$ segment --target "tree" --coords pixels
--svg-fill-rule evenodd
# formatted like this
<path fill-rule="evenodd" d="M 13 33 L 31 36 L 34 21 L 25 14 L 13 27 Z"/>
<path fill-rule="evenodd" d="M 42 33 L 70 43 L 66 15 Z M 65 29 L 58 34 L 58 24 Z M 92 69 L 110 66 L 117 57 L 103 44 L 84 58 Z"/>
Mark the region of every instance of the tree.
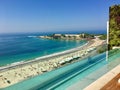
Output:
<path fill-rule="evenodd" d="M 109 49 L 110 49 L 114 46 L 120 46 L 120 5 L 113 5 L 115 6 L 111 6 L 109 10 Z"/>

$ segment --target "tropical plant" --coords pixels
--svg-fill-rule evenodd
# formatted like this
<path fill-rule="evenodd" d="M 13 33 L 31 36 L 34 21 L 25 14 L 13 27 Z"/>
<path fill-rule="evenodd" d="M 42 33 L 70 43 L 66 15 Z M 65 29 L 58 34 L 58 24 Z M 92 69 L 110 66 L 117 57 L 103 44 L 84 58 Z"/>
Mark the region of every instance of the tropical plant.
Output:
<path fill-rule="evenodd" d="M 113 46 L 120 46 L 120 5 L 113 5 L 115 6 L 111 6 L 109 10 L 109 49 L 112 49 Z"/>

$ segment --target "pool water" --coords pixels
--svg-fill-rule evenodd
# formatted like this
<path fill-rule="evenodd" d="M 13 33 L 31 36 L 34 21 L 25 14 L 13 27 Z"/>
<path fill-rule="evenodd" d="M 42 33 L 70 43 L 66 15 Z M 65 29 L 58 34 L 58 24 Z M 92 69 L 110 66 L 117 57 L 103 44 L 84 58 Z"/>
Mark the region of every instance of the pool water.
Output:
<path fill-rule="evenodd" d="M 74 86 L 77 82 L 82 83 L 78 86 L 79 88 L 79 90 L 81 90 L 87 86 L 91 83 L 93 82 L 98 78 L 106 73 L 110 70 L 112 69 L 120 63 L 120 60 L 116 59 L 119 58 L 120 58 L 120 51 L 115 52 L 110 54 L 109 56 L 109 60 L 107 62 L 106 59 L 106 53 L 104 53 L 97 55 L 93 57 L 90 57 L 86 59 L 74 63 L 60 68 L 43 74 L 32 78 L 18 83 L 9 87 L 2 89 L 5 90 L 21 90 L 21 86 L 23 90 L 64 90 L 68 89 L 69 90 L 74 87 Z M 89 81 L 89 78 L 87 82 L 86 76 L 87 77 L 89 76 L 94 77 L 94 79 Z M 109 69 L 105 67 L 108 67 L 108 65 L 109 65 Z M 101 72 L 98 72 L 99 71 Z"/>

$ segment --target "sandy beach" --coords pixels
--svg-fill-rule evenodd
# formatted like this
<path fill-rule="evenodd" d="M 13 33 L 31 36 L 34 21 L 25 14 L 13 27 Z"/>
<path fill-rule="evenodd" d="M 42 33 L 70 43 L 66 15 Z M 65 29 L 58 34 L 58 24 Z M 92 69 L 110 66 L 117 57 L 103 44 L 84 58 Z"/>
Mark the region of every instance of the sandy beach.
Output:
<path fill-rule="evenodd" d="M 20 62 L 14 63 L 10 65 L 2 67 L 0 67 L 0 88 L 4 88 L 19 82 L 29 78 L 33 77 L 37 75 L 44 74 L 42 73 L 47 72 L 63 66 L 69 63 L 71 63 L 78 58 L 81 58 L 86 56 L 91 52 L 97 48 L 95 47 L 97 47 L 103 44 L 104 40 L 101 40 L 97 38 L 95 39 L 94 39 L 90 41 L 86 44 L 84 46 L 73 48 L 75 49 L 66 50 L 66 51 L 53 54 L 41 57 L 36 58 L 36 59 L 25 62 Z"/>

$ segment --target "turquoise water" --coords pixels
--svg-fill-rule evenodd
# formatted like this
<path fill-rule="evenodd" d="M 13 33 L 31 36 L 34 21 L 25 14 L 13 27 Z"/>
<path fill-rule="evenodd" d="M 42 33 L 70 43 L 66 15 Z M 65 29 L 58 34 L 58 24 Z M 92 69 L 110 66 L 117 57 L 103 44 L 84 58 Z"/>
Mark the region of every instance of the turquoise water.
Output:
<path fill-rule="evenodd" d="M 117 58 L 120 58 L 120 51 L 117 51 L 119 52 L 113 54 L 113 52 L 109 57 L 110 61 L 106 61 L 106 53 L 100 54 L 95 56 L 88 59 L 85 59 L 81 61 L 74 63 L 58 69 L 54 70 L 50 72 L 45 73 L 41 75 L 35 77 L 24 81 L 16 84 L 2 90 L 21 90 L 21 86 L 23 90 L 48 90 L 46 89 L 53 90 L 64 90 L 70 86 L 78 81 L 79 81 L 83 79 L 90 74 L 94 72 L 95 72 L 101 68 L 106 66 L 110 63 L 112 64 L 108 67 L 111 69 L 113 68 L 120 63 L 120 61 L 115 62 Z M 101 75 L 105 74 L 105 72 L 102 72 L 101 71 Z M 82 83 L 82 84 L 86 84 L 87 85 L 86 83 Z M 92 80 L 92 82 L 94 81 L 96 80 Z M 107 72 L 110 70 L 105 71 Z M 104 71 L 104 69 L 102 70 Z M 80 90 L 82 90 L 81 88 Z"/>
<path fill-rule="evenodd" d="M 120 60 L 117 58 L 120 58 L 120 51 L 119 51 L 115 53 L 111 53 L 113 54 L 109 55 L 109 57 L 108 61 L 106 61 L 106 57 L 104 58 L 103 59 L 103 60 L 99 62 L 95 65 L 86 70 L 82 73 L 81 73 L 67 82 L 56 88 L 55 90 L 61 90 L 61 89 L 63 90 L 67 88 L 67 90 L 74 90 L 72 89 L 79 90 L 84 90 L 85 86 L 86 87 L 99 78 L 111 70 L 115 67 L 120 64 Z"/>
<path fill-rule="evenodd" d="M 72 41 L 58 40 L 54 40 L 42 39 L 34 37 L 35 36 L 44 35 L 42 34 L 2 34 L 4 35 L 0 35 L 0 48 L 1 46 L 0 51 L 0 66 L 3 65 L 10 64 L 10 63 L 22 61 L 29 60 L 42 56 L 50 54 L 57 52 L 63 51 L 66 50 L 80 46 L 85 44 L 87 41 L 84 40 L 80 41 Z"/>
<path fill-rule="evenodd" d="M 87 60 L 83 60 L 79 62 L 69 65 L 53 71 L 49 72 L 46 73 L 41 75 L 28 80 L 22 82 L 14 85 L 11 87 L 4 89 L 7 90 L 19 90 L 21 86 L 22 88 L 24 84 L 25 85 L 23 89 L 26 90 L 37 90 L 35 89 L 41 90 L 42 87 L 42 90 L 47 90 L 45 89 L 50 88 L 51 84 L 53 85 L 57 83 L 55 82 L 61 82 L 59 81 L 63 80 L 69 76 L 71 76 L 71 74 L 75 74 L 77 72 L 82 72 L 81 69 L 83 69 L 87 67 L 87 65 L 88 65 L 90 64 L 88 60 L 86 59 Z M 92 63 L 98 60 L 99 62 L 99 59 L 105 57 L 105 53 L 97 56 L 94 56 L 92 60 L 94 61 L 92 62 L 91 60 L 91 66 L 92 64 Z"/>

